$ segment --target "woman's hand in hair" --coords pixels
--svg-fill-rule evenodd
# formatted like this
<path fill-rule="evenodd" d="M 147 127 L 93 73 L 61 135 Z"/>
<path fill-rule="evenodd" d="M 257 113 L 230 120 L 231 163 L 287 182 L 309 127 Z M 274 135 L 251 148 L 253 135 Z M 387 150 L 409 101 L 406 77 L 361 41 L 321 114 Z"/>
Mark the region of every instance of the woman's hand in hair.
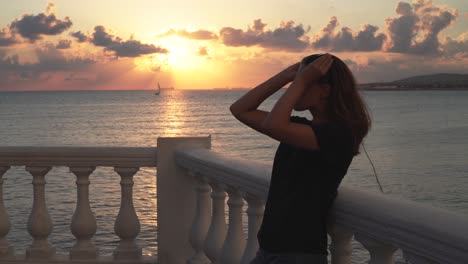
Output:
<path fill-rule="evenodd" d="M 294 77 L 294 82 L 299 82 L 307 86 L 312 83 L 318 81 L 327 73 L 331 66 L 333 62 L 332 55 L 327 53 L 320 57 L 315 60 L 309 64 Z"/>
<path fill-rule="evenodd" d="M 277 74 L 279 75 L 289 82 L 293 81 L 296 75 L 300 65 L 300 63 L 296 63 L 288 67 L 279 73 Z"/>

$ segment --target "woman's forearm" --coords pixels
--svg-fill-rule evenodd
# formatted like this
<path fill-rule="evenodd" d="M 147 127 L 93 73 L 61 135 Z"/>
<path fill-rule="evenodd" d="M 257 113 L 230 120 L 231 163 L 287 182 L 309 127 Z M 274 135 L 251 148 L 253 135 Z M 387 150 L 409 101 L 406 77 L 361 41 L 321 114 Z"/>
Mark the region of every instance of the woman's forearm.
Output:
<path fill-rule="evenodd" d="M 305 88 L 305 84 L 299 81 L 295 81 L 288 89 L 279 99 L 276 103 L 271 111 L 265 120 L 264 125 L 265 129 L 268 130 L 279 129 L 286 126 L 289 122 L 290 118 L 294 105 L 299 99 L 303 94 Z"/>
<path fill-rule="evenodd" d="M 276 92 L 285 85 L 291 81 L 291 78 L 285 74 L 279 73 L 256 87 L 248 92 L 231 105 L 230 110 L 233 115 L 236 116 L 243 113 L 251 111 L 256 110 L 263 101 Z"/>

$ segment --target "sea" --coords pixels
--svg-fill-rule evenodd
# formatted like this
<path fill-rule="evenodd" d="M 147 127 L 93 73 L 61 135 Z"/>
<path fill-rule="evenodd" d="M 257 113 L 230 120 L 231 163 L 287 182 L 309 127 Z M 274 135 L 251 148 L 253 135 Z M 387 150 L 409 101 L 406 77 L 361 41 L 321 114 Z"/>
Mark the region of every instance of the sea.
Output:
<path fill-rule="evenodd" d="M 261 162 L 270 167 L 279 142 L 256 132 L 237 121 L 229 112 L 229 105 L 248 91 L 242 89 L 186 90 L 162 90 L 158 96 L 153 91 L 82 91 L 0 92 L 0 146 L 110 146 L 155 147 L 159 136 L 212 136 L 212 150 L 233 156 Z M 372 127 L 364 143 L 385 194 L 442 208 L 468 215 L 468 91 L 433 91 L 411 90 L 407 91 L 364 91 L 363 95 L 372 115 Z M 120 206 L 120 177 L 110 167 L 99 167 L 90 177 L 90 203 L 96 218 L 98 229 L 93 239 L 101 255 L 111 254 L 120 239 L 114 233 L 114 222 Z M 54 223 L 53 231 L 49 239 L 59 253 L 67 253 L 75 242 L 69 227 L 76 204 L 76 192 L 75 177 L 66 167 L 54 167 L 46 177 L 46 200 L 48 211 Z M 21 167 L 13 167 L 4 174 L 3 194 L 5 207 L 10 218 L 11 228 L 7 238 L 18 254 L 24 254 L 24 250 L 31 244 L 31 237 L 27 232 L 27 222 L 32 206 L 32 177 Z M 134 204 L 141 223 L 141 230 L 137 240 L 145 255 L 154 255 L 157 251 L 157 217 L 156 168 L 141 168 L 134 178 Z M 375 173 L 367 156 L 363 151 L 354 159 L 342 184 L 371 191 L 380 192 Z M 370 255 L 359 243 L 353 241 L 353 263 L 364 263 Z M 284 88 L 263 102 L 259 109 L 270 110 L 284 91 Z M 312 118 L 307 112 L 294 112 L 292 114 Z M 400 251 L 396 257 L 402 262 Z"/>

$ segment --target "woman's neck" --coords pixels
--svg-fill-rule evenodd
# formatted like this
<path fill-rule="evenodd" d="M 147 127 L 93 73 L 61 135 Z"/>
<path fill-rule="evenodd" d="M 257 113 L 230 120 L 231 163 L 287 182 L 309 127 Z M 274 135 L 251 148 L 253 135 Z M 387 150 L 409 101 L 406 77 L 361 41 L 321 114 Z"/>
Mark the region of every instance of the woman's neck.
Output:
<path fill-rule="evenodd" d="M 329 121 L 330 120 L 328 116 L 325 111 L 320 111 L 317 109 L 309 109 L 310 112 L 313 117 L 313 122 L 318 124 L 321 123 L 325 123 Z"/>

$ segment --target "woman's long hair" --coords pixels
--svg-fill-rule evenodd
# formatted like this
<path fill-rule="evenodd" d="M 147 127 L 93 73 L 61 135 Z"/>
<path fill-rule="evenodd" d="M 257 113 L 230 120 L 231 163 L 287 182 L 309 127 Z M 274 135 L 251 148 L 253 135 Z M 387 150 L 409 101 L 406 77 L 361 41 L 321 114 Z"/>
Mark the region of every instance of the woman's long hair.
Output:
<path fill-rule="evenodd" d="M 328 107 L 327 112 L 330 119 L 347 125 L 352 130 L 353 144 L 353 154 L 356 155 L 359 153 L 359 147 L 363 139 L 367 134 L 371 126 L 371 120 L 367 106 L 361 95 L 354 77 L 351 71 L 343 61 L 335 56 L 333 56 L 333 63 L 328 73 L 324 76 L 323 80 L 330 85 L 330 90 L 328 98 Z"/>

